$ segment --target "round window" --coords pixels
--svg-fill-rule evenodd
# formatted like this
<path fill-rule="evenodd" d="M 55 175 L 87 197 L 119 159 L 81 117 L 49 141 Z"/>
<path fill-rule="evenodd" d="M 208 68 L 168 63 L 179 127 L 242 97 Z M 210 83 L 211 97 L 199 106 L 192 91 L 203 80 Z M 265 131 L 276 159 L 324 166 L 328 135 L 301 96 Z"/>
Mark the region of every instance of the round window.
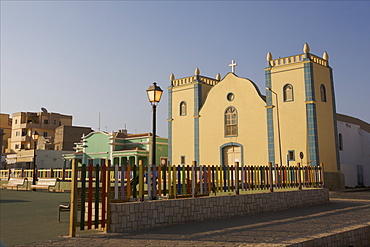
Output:
<path fill-rule="evenodd" d="M 233 93 L 228 93 L 227 96 L 227 100 L 232 101 L 234 100 L 234 96 L 235 97 Z"/>

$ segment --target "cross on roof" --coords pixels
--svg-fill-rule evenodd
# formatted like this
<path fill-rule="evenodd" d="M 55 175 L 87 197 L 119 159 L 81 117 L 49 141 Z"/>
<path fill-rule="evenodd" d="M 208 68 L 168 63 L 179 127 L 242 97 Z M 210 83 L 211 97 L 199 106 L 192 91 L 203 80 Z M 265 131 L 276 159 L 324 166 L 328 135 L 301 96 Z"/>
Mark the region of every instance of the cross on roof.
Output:
<path fill-rule="evenodd" d="M 239 65 L 236 63 L 235 62 L 233 59 L 230 65 L 229 65 L 232 69 L 232 73 L 235 73 L 235 66 Z"/>

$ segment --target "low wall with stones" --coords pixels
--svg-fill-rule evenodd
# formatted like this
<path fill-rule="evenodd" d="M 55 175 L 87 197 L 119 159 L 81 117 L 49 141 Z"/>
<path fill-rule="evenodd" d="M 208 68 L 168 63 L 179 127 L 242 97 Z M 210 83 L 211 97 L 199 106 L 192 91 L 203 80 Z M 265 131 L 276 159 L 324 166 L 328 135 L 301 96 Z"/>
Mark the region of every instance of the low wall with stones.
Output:
<path fill-rule="evenodd" d="M 214 219 L 259 213 L 264 212 L 284 210 L 294 207 L 300 207 L 318 204 L 329 203 L 329 190 L 324 188 L 322 189 L 308 189 L 293 191 L 285 191 L 249 194 L 207 197 L 150 201 L 127 203 L 111 203 L 111 209 L 110 232 L 127 232 L 136 230 L 153 228 L 181 223 L 189 221 L 200 221 L 208 219 Z"/>
<path fill-rule="evenodd" d="M 366 225 L 364 226 L 350 226 L 354 229 L 347 229 L 334 233 L 327 233 L 319 235 L 312 239 L 308 240 L 300 239 L 299 243 L 291 244 L 286 247 L 300 247 L 307 246 L 307 247 L 322 246 L 370 246 L 370 225 Z"/>

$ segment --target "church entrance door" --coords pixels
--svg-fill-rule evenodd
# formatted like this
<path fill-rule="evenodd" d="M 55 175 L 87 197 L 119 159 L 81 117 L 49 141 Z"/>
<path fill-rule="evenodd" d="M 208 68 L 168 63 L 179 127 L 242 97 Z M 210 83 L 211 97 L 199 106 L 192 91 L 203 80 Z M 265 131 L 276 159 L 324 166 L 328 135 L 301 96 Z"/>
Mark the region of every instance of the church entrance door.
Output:
<path fill-rule="evenodd" d="M 237 146 L 227 146 L 223 148 L 223 164 L 224 166 L 228 166 L 235 165 L 235 162 L 241 162 L 241 147 Z"/>

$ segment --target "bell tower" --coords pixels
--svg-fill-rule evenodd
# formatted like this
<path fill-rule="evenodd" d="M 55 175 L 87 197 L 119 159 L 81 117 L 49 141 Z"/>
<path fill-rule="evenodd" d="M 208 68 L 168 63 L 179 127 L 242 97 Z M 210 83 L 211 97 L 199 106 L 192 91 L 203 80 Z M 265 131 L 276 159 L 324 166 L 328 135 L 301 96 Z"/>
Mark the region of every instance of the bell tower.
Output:
<path fill-rule="evenodd" d="M 211 88 L 219 82 L 221 78 L 220 74 L 216 74 L 216 79 L 201 76 L 199 68 L 195 68 L 195 75 L 179 79 L 175 79 L 174 73 L 170 75 L 171 84 L 168 88 L 169 97 L 168 98 L 168 146 L 168 157 L 170 165 L 178 165 L 182 164 L 191 165 L 192 161 L 196 161 L 199 165 L 199 121 L 200 117 L 199 112 Z"/>
<path fill-rule="evenodd" d="M 304 165 L 317 166 L 323 163 L 327 182 L 332 176 L 333 182 L 340 172 L 337 130 L 336 123 L 336 112 L 334 88 L 332 68 L 329 65 L 329 57 L 326 52 L 320 57 L 310 53 L 310 46 L 306 43 L 303 48 L 303 54 L 296 55 L 277 59 L 273 59 L 271 53 L 268 53 L 267 58 L 268 64 L 265 69 L 266 91 L 266 102 L 269 160 L 272 164 L 294 165 L 298 162 L 302 162 Z M 301 161 L 300 153 L 304 154 Z"/>

